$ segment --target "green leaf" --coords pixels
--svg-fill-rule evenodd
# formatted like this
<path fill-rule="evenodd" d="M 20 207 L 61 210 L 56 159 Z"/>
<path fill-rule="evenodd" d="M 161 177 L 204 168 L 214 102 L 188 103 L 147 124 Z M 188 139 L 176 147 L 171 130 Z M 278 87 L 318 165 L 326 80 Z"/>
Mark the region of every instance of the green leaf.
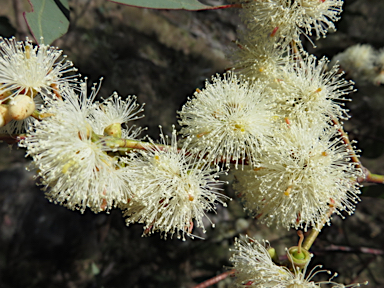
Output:
<path fill-rule="evenodd" d="M 111 2 L 144 8 L 161 9 L 168 9 L 189 10 L 193 11 L 200 10 L 216 9 L 227 8 L 234 6 L 232 5 L 211 6 L 203 4 L 196 0 L 121 0 L 117 1 L 113 0 L 108 0 Z"/>
<path fill-rule="evenodd" d="M 29 0 L 32 7 L 32 11 L 27 13 L 24 12 L 24 17 L 31 32 L 33 36 L 38 43 L 40 42 L 40 38 L 43 37 L 44 44 L 50 44 L 56 39 L 60 37 L 66 33 L 68 29 L 69 25 L 69 11 L 68 0 Z"/>

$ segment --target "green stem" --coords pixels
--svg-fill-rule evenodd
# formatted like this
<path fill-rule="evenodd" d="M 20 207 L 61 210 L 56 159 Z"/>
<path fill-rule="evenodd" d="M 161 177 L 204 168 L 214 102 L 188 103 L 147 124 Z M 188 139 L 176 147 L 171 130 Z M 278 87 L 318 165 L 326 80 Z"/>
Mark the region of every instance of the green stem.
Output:
<path fill-rule="evenodd" d="M 104 139 L 104 145 L 105 145 L 113 149 L 121 149 L 119 148 L 133 149 L 148 150 L 150 146 L 151 147 L 156 147 L 160 150 L 164 150 L 169 148 L 170 147 L 166 145 L 143 142 L 135 140 L 131 140 L 122 138 L 117 138 L 107 137 L 105 138 Z"/>
<path fill-rule="evenodd" d="M 31 117 L 32 117 L 38 120 L 41 120 L 47 117 L 53 116 L 55 114 L 47 113 L 41 113 L 37 110 L 34 110 L 32 114 L 31 113 Z"/>
<path fill-rule="evenodd" d="M 372 173 L 368 171 L 368 174 L 364 180 L 364 182 L 374 183 L 383 184 L 384 184 L 384 175 L 372 174 Z"/>
<path fill-rule="evenodd" d="M 313 244 L 317 237 L 321 231 L 325 224 L 333 213 L 334 209 L 335 208 L 330 208 L 330 209 L 326 215 L 320 223 L 318 223 L 317 227 L 312 229 L 309 235 L 306 236 L 304 241 L 302 245 L 302 248 L 309 250 Z"/>

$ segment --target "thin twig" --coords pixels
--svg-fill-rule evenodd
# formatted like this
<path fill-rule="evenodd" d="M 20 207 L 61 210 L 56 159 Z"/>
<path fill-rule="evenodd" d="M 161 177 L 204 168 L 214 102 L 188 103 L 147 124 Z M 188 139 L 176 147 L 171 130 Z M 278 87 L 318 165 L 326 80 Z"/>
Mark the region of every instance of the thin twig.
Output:
<path fill-rule="evenodd" d="M 228 271 L 221 274 L 205 281 L 193 287 L 194 288 L 205 288 L 217 283 L 225 279 L 230 275 L 234 274 L 235 272 L 235 270 L 230 270 L 232 271 Z"/>

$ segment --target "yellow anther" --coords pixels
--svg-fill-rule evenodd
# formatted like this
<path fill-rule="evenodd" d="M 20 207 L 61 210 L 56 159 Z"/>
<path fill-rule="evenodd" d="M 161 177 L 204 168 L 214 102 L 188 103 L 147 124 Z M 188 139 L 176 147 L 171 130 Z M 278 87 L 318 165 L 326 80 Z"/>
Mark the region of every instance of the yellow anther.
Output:
<path fill-rule="evenodd" d="M 159 161 L 160 159 L 161 158 L 157 155 L 154 156 L 155 160 Z"/>
<path fill-rule="evenodd" d="M 292 185 L 288 186 L 289 187 L 285 190 L 284 194 L 285 196 L 289 196 L 292 189 Z"/>
<path fill-rule="evenodd" d="M 77 163 L 73 160 L 68 161 L 64 166 L 63 165 L 62 172 L 63 174 L 67 173 L 70 167 L 75 165 Z"/>
<path fill-rule="evenodd" d="M 315 92 L 317 93 L 322 91 L 322 88 L 318 88 Z"/>
<path fill-rule="evenodd" d="M 245 130 L 243 126 L 238 124 L 233 125 L 235 126 L 235 129 L 233 130 L 240 130 L 242 132 L 246 131 Z"/>
<path fill-rule="evenodd" d="M 196 92 L 201 93 L 202 91 L 198 88 L 196 88 Z"/>
<path fill-rule="evenodd" d="M 321 156 L 328 156 L 329 154 L 325 151 L 324 150 L 321 154 L 323 155 Z"/>
<path fill-rule="evenodd" d="M 31 58 L 31 54 L 30 53 L 31 48 L 28 44 L 26 47 L 25 45 L 25 53 L 26 59 L 30 59 Z"/>
<path fill-rule="evenodd" d="M 188 194 L 188 199 L 189 201 L 193 201 L 194 199 L 194 197 L 192 195 Z"/>
<path fill-rule="evenodd" d="M 260 67 L 259 70 L 259 72 L 264 72 L 265 69 L 262 67 Z"/>

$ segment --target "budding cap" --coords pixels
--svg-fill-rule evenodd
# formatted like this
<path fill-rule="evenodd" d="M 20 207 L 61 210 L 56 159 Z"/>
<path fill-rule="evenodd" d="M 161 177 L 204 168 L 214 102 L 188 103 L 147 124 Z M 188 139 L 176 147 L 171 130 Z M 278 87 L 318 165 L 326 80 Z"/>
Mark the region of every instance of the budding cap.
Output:
<path fill-rule="evenodd" d="M 9 106 L 4 104 L 0 104 L 0 127 L 2 127 L 8 123 L 8 122 L 12 120 L 12 118 L 10 118 L 8 108 L 9 110 Z"/>
<path fill-rule="evenodd" d="M 302 269 L 309 263 L 313 255 L 308 251 L 305 249 L 301 247 L 299 248 L 298 246 L 294 246 L 288 249 L 290 250 L 286 251 L 291 255 L 290 260 L 291 260 L 293 265 Z"/>
<path fill-rule="evenodd" d="M 26 95 L 18 95 L 10 101 L 8 111 L 9 117 L 15 120 L 23 120 L 30 116 L 32 114 L 36 107 L 35 103 L 32 98 Z"/>

